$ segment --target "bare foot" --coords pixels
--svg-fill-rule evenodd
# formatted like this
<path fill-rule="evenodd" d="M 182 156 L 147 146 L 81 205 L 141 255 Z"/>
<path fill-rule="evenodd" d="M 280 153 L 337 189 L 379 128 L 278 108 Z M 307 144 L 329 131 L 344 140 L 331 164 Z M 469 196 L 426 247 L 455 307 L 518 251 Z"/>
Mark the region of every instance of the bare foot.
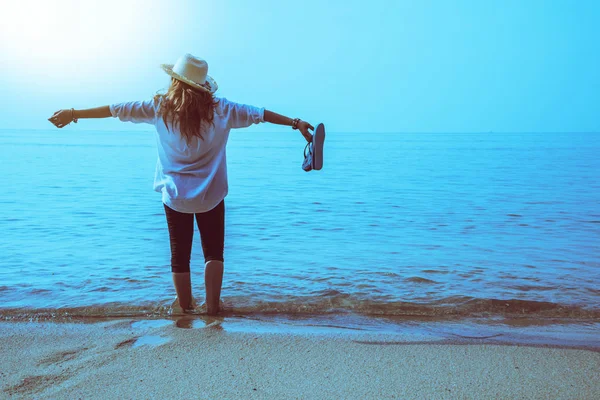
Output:
<path fill-rule="evenodd" d="M 171 307 L 172 312 L 176 314 L 182 314 L 193 313 L 196 311 L 197 307 L 195 299 L 192 298 L 191 303 L 187 308 L 182 308 L 179 302 L 178 298 L 176 298 L 172 304 Z"/>
<path fill-rule="evenodd" d="M 223 300 L 220 300 L 219 304 L 214 306 L 208 306 L 205 301 L 201 306 L 201 308 L 206 309 L 206 314 L 212 316 L 214 316 L 218 314 L 222 309 L 224 304 Z"/>
<path fill-rule="evenodd" d="M 217 316 L 220 310 L 218 306 L 214 308 L 207 308 L 207 315 L 212 316 Z"/>

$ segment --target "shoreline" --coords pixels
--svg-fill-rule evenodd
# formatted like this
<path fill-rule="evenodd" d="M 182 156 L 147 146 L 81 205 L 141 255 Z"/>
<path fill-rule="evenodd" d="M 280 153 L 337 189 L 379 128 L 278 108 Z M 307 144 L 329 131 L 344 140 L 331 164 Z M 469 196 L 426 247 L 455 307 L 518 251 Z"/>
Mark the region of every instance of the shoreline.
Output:
<path fill-rule="evenodd" d="M 171 325 L 186 329 L 200 329 L 212 324 L 216 324 L 230 332 L 280 333 L 306 335 L 387 335 L 400 337 L 404 340 L 419 341 L 423 338 L 453 344 L 474 340 L 478 343 L 516 345 L 545 346 L 600 351 L 600 321 L 587 319 L 542 318 L 536 317 L 501 317 L 495 316 L 463 318 L 445 318 L 421 316 L 385 316 L 348 313 L 316 314 L 293 314 L 271 313 L 241 314 L 237 313 L 214 316 L 209 316 L 204 313 L 187 313 L 167 315 L 124 315 L 102 316 L 76 315 L 29 315 L 0 318 L 0 325 L 14 323 L 55 324 L 80 324 L 111 323 L 117 321 L 129 321 L 145 325 L 159 327 Z"/>
<path fill-rule="evenodd" d="M 537 329 L 542 342 L 528 344 L 509 342 L 500 336 L 481 331 L 478 338 L 472 334 L 481 327 L 470 325 L 457 326 L 442 322 L 406 323 L 400 331 L 388 332 L 336 326 L 335 321 L 327 326 L 303 322 L 251 320 L 244 318 L 214 318 L 203 316 L 184 316 L 173 319 L 115 319 L 107 321 L 52 322 L 0 322 L 0 356 L 2 360 L 0 398 L 6 396 L 46 398 L 119 398 L 182 397 L 207 398 L 436 398 L 600 398 L 600 347 L 581 342 L 557 343 L 551 329 Z M 464 335 L 456 336 L 459 328 Z"/>

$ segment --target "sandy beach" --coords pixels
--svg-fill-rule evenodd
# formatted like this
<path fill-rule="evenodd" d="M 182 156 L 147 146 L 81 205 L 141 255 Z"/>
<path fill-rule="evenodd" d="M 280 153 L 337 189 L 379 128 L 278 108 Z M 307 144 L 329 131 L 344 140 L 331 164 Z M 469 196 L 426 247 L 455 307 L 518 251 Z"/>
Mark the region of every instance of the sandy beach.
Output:
<path fill-rule="evenodd" d="M 213 399 L 261 398 L 300 399 L 353 398 L 474 398 L 572 398 L 585 399 L 600 398 L 600 353 L 593 350 L 538 346 L 479 344 L 473 342 L 453 343 L 431 339 L 405 338 L 375 333 L 348 334 L 309 332 L 270 332 L 264 329 L 230 330 L 222 319 L 181 319 L 177 321 L 129 320 L 125 319 L 90 323 L 56 323 L 0 322 L 1 398 L 78 398 L 95 399 L 118 398 L 190 398 Z"/>

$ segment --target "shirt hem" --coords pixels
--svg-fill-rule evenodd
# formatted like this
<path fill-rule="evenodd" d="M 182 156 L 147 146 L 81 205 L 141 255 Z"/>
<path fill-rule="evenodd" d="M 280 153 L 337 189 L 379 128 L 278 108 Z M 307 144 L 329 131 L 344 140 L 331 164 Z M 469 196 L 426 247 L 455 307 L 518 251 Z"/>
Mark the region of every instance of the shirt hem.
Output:
<path fill-rule="evenodd" d="M 218 197 L 218 201 L 213 201 L 212 204 L 208 207 L 204 204 L 199 206 L 196 204 L 189 204 L 198 201 L 195 199 L 173 199 L 169 198 L 167 194 L 163 191 L 162 198 L 162 202 L 170 208 L 176 211 L 183 213 L 204 213 L 210 211 L 220 204 L 224 199 L 228 193 Z"/>

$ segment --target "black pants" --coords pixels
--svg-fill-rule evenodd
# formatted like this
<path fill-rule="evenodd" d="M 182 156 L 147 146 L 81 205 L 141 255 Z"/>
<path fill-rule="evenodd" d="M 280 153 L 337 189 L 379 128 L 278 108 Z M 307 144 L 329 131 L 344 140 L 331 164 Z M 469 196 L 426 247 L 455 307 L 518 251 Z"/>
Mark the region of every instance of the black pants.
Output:
<path fill-rule="evenodd" d="M 202 246 L 205 262 L 213 260 L 224 261 L 223 257 L 224 245 L 224 223 L 225 209 L 224 200 L 213 209 L 204 213 L 182 213 L 174 210 L 163 203 L 165 209 L 170 238 L 171 256 L 171 268 L 172 272 L 190 272 L 190 261 L 194 230 L 194 215 L 200 233 Z"/>

